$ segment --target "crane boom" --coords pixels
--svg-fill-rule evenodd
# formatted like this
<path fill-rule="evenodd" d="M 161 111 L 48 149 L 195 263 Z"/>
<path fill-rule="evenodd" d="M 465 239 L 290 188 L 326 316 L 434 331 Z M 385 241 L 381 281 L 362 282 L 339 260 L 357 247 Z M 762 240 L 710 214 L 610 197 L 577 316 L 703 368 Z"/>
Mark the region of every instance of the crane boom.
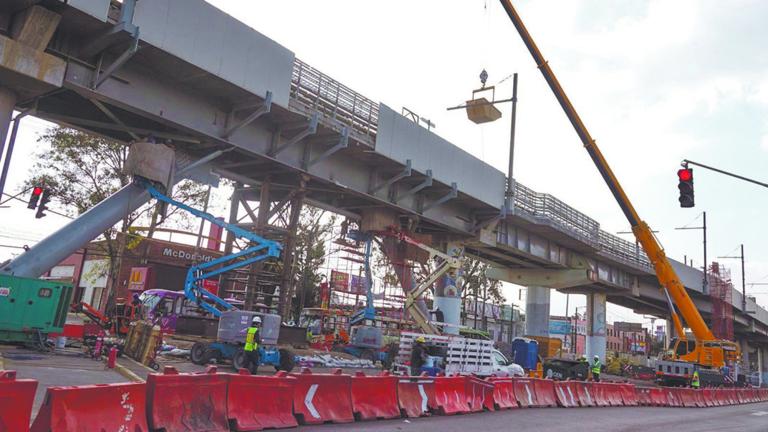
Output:
<path fill-rule="evenodd" d="M 660 284 L 670 295 L 679 309 L 682 316 L 698 341 L 708 341 L 716 339 L 693 302 L 647 223 L 640 218 L 600 150 L 561 86 L 551 68 L 532 38 L 510 0 L 500 0 L 503 7 L 510 18 L 541 72 L 603 178 L 630 224 L 636 238 L 643 248 L 652 264 Z M 686 336 L 681 334 L 681 339 Z"/>

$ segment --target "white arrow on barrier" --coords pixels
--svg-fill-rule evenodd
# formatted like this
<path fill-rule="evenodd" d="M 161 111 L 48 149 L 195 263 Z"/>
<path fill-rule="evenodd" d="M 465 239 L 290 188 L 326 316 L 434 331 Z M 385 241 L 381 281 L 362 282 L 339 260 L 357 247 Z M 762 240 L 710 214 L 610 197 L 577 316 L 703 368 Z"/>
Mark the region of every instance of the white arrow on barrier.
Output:
<path fill-rule="evenodd" d="M 578 405 L 575 400 L 573 393 L 570 387 L 566 387 L 570 396 L 571 403 L 573 406 L 577 406 Z"/>
<path fill-rule="evenodd" d="M 585 387 L 584 390 L 587 397 L 588 402 L 591 406 L 592 404 L 592 399 L 590 394 L 588 390 L 589 389 Z"/>
<path fill-rule="evenodd" d="M 313 404 L 313 399 L 318 388 L 320 384 L 312 384 L 309 389 L 305 397 L 304 403 L 306 407 L 314 418 L 319 419 L 321 418 L 320 415 L 316 409 Z"/>
<path fill-rule="evenodd" d="M 532 405 L 533 405 L 532 399 L 532 395 L 527 383 L 526 382 L 525 387 L 528 397 L 529 406 Z"/>
<path fill-rule="evenodd" d="M 420 397 L 421 395 L 422 401 L 421 405 L 422 413 L 424 413 L 428 412 L 428 398 L 424 389 L 423 384 L 419 384 L 418 386 Z"/>

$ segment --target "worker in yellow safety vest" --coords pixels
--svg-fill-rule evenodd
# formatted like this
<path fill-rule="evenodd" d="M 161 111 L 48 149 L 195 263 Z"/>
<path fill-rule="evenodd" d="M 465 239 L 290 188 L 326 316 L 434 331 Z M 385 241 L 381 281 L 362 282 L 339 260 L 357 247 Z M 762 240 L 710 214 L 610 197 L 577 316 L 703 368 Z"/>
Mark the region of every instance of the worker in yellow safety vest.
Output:
<path fill-rule="evenodd" d="M 691 387 L 695 389 L 699 389 L 700 387 L 700 378 L 698 370 L 693 371 L 693 376 L 691 382 Z"/>
<path fill-rule="evenodd" d="M 591 371 L 592 372 L 593 380 L 596 382 L 600 382 L 601 366 L 602 366 L 598 355 L 595 355 Z"/>
<path fill-rule="evenodd" d="M 247 330 L 244 349 L 246 360 L 246 365 L 253 375 L 257 372 L 258 366 L 260 361 L 258 347 L 261 340 L 259 333 L 262 322 L 260 317 L 254 316 L 252 319 L 252 324 Z"/>

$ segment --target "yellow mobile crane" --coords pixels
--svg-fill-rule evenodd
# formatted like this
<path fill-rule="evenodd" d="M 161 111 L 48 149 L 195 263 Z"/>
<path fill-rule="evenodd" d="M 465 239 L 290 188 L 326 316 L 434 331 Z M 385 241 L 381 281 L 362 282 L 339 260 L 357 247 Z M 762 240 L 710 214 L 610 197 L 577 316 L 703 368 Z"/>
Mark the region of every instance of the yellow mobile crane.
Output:
<path fill-rule="evenodd" d="M 653 266 L 659 282 L 665 292 L 678 337 L 670 342 L 671 353 L 668 358 L 673 361 L 666 364 L 660 364 L 662 380 L 666 377 L 686 380 L 695 368 L 699 370 L 703 381 L 710 379 L 716 382 L 723 380 L 719 369 L 728 364 L 737 361 L 740 357 L 740 352 L 737 344 L 727 340 L 718 340 L 711 331 L 695 306 L 649 226 L 639 216 L 604 157 L 561 86 L 552 70 L 536 45 L 510 0 L 499 0 L 514 25 L 552 91 L 630 224 L 637 240 L 642 246 Z M 679 317 L 675 310 L 675 304 L 694 336 L 694 340 L 688 340 Z"/>

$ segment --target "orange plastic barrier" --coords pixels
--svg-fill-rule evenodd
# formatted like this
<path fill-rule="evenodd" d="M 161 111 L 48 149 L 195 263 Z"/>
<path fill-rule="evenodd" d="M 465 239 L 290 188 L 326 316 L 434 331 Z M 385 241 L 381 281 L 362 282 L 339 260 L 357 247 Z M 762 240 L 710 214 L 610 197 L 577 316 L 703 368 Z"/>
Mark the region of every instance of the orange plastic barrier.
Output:
<path fill-rule="evenodd" d="M 471 412 L 493 411 L 495 410 L 493 397 L 494 391 L 494 383 L 490 381 L 485 381 L 473 376 L 470 376 L 465 378 L 465 392 L 470 409 Z"/>
<path fill-rule="evenodd" d="M 704 397 L 704 393 L 705 394 L 703 389 L 699 389 L 697 390 L 693 390 L 694 395 L 694 399 L 697 407 L 703 408 L 708 406 L 706 401 Z"/>
<path fill-rule="evenodd" d="M 153 430 L 160 429 L 171 431 L 183 431 L 228 432 L 229 428 L 227 416 L 227 385 L 229 378 L 227 374 L 217 374 L 215 366 L 209 366 L 204 373 L 179 373 L 175 368 L 166 366 L 162 374 L 149 374 L 147 381 L 147 411 L 149 427 Z"/>
<path fill-rule="evenodd" d="M 652 388 L 649 390 L 651 402 L 653 406 L 667 406 L 668 402 L 668 398 L 664 390 L 660 388 Z"/>
<path fill-rule="evenodd" d="M 677 394 L 679 395 L 683 406 L 687 408 L 697 407 L 696 397 L 695 390 L 688 388 L 680 388 L 676 390 Z"/>
<path fill-rule="evenodd" d="M 331 374 L 313 374 L 308 368 L 304 368 L 300 374 L 292 374 L 297 380 L 294 392 L 294 413 L 301 424 L 319 424 L 327 422 L 340 423 L 348 423 L 354 421 L 351 396 L 351 376 L 342 374 L 341 369 L 337 369 Z"/>
<path fill-rule="evenodd" d="M 524 408 L 531 407 L 538 407 L 540 406 L 538 401 L 534 385 L 534 380 L 529 378 L 513 378 L 513 383 L 514 393 L 519 406 Z"/>
<path fill-rule="evenodd" d="M 534 379 L 534 386 L 539 406 L 546 407 L 557 407 L 557 399 L 555 393 L 554 381 L 547 379 Z"/>
<path fill-rule="evenodd" d="M 26 379 L 16 379 L 16 371 L 2 370 L 0 373 L 0 431 L 14 431 L 25 432 L 29 430 L 29 426 L 32 407 L 36 389 L 38 384 L 36 380 Z"/>
<path fill-rule="evenodd" d="M 278 372 L 275 376 L 261 376 L 251 375 L 246 369 L 241 369 L 237 375 L 230 373 L 227 389 L 227 417 L 235 431 L 259 431 L 264 429 L 296 427 L 298 425 L 293 413 L 293 394 L 296 380 L 282 371 Z"/>
<path fill-rule="evenodd" d="M 435 378 L 435 399 L 438 412 L 443 415 L 461 414 L 470 412 L 470 408 L 465 391 L 466 386 L 465 382 L 467 378 L 463 376 L 453 376 L 447 377 L 444 376 Z"/>
<path fill-rule="evenodd" d="M 145 408 L 146 404 L 146 383 L 125 383 L 123 384 L 111 384 L 57 387 L 48 387 L 45 400 L 31 428 L 31 432 L 73 432 L 116 431 L 149 432 Z M 27 429 L 26 423 L 22 429 L 0 429 L 8 432 Z"/>
<path fill-rule="evenodd" d="M 493 394 L 494 404 L 496 409 L 510 409 L 519 407 L 515 396 L 513 382 L 512 378 L 501 378 L 493 377 L 487 379 L 494 383 L 494 390 Z"/>
<path fill-rule="evenodd" d="M 398 378 L 391 375 L 386 371 L 377 376 L 367 376 L 362 372 L 358 372 L 352 377 L 351 384 L 351 395 L 353 411 L 356 420 L 392 419 L 401 417 L 400 409 L 398 404 L 397 387 Z"/>
<path fill-rule="evenodd" d="M 436 408 L 435 397 L 434 379 L 426 376 L 418 377 L 398 377 L 397 388 L 398 403 L 401 413 L 408 417 L 413 418 L 430 415 L 430 411 Z"/>
<path fill-rule="evenodd" d="M 572 384 L 576 390 L 577 395 L 580 406 L 585 407 L 589 407 L 598 406 L 594 398 L 594 391 L 591 383 L 587 382 L 575 382 Z"/>
<path fill-rule="evenodd" d="M 591 382 L 591 388 L 593 392 L 595 406 L 602 407 L 606 407 L 611 406 L 611 404 L 606 386 L 607 385 L 603 383 L 599 383 Z"/>
<path fill-rule="evenodd" d="M 718 404 L 717 400 L 715 396 L 715 390 L 713 389 L 707 388 L 701 390 L 702 392 L 702 399 L 704 400 L 705 404 L 707 407 L 711 407 L 718 406 Z"/>
<path fill-rule="evenodd" d="M 635 406 L 639 405 L 639 403 L 635 389 L 635 385 L 627 383 L 623 383 L 621 384 L 616 384 L 620 389 L 621 398 L 624 406 Z"/>
<path fill-rule="evenodd" d="M 568 408 L 579 407 L 578 394 L 575 387 L 575 383 L 568 381 L 559 381 L 554 383 L 555 392 L 557 397 L 557 401 L 559 406 Z"/>
<path fill-rule="evenodd" d="M 610 406 L 624 406 L 623 402 L 621 385 L 613 383 L 599 383 L 598 385 L 603 387 L 605 392 L 606 398 Z"/>
<path fill-rule="evenodd" d="M 651 388 L 635 387 L 636 396 L 639 405 L 644 406 L 653 406 L 654 404 L 651 397 Z"/>

